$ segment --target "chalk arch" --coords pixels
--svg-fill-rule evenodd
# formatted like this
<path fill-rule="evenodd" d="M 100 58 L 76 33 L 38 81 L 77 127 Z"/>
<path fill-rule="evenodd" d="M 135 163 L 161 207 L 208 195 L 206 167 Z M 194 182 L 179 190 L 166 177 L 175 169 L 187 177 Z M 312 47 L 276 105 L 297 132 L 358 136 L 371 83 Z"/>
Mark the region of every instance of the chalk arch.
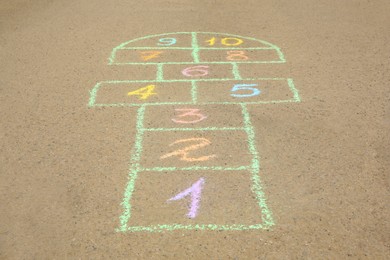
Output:
<path fill-rule="evenodd" d="M 256 46 L 257 48 L 270 49 L 275 50 L 279 57 L 281 62 L 285 62 L 284 56 L 279 47 L 276 45 L 267 41 L 251 37 L 234 34 L 217 32 L 171 32 L 167 33 L 157 34 L 140 37 L 123 42 L 117 46 L 112 49 L 111 54 L 109 58 L 109 64 L 115 64 L 116 56 L 117 52 L 121 50 L 138 49 L 151 49 L 153 48 L 164 49 L 165 47 L 150 44 L 150 40 L 156 39 L 165 38 L 176 36 L 183 37 L 183 36 L 192 37 L 192 43 L 194 42 L 193 38 L 206 35 L 214 36 L 239 38 L 251 43 L 253 47 Z M 190 49 L 193 47 L 190 43 L 188 45 L 181 48 L 183 49 L 187 48 Z M 228 45 L 223 49 L 231 49 Z M 182 47 L 169 47 L 173 49 Z M 202 46 L 200 49 L 204 49 Z M 236 49 L 241 49 L 240 47 Z"/>

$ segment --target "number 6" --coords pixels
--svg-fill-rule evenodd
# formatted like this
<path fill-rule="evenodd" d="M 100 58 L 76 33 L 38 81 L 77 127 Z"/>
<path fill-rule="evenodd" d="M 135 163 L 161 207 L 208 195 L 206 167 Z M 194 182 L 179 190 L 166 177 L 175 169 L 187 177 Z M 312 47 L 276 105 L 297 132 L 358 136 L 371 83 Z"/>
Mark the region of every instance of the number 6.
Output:
<path fill-rule="evenodd" d="M 208 70 L 209 66 L 195 66 L 193 67 L 189 67 L 182 70 L 182 74 L 185 76 L 190 77 L 195 77 L 204 76 L 208 75 Z"/>
<path fill-rule="evenodd" d="M 258 84 L 237 84 L 230 90 L 233 92 L 235 92 L 241 90 L 249 90 L 253 92 L 249 94 L 231 94 L 231 96 L 236 97 L 242 98 L 243 97 L 250 97 L 259 95 L 261 92 L 259 89 L 255 88 L 254 87 L 254 86 L 258 86 Z"/>

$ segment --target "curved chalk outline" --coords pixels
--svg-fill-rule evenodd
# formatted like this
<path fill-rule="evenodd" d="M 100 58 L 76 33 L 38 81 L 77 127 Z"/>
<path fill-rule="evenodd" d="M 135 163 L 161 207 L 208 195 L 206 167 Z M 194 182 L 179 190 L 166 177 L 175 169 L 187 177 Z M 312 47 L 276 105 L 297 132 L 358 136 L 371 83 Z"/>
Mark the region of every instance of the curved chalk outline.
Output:
<path fill-rule="evenodd" d="M 138 41 L 155 37 L 170 35 L 185 34 L 211 34 L 229 36 L 237 37 L 242 38 L 247 40 L 256 41 L 261 43 L 270 47 L 269 49 L 274 49 L 278 54 L 280 61 L 269 61 L 269 63 L 278 63 L 276 62 L 282 63 L 286 62 L 284 56 L 279 47 L 273 44 L 266 41 L 250 37 L 243 36 L 239 35 L 225 33 L 213 32 L 173 32 L 171 33 L 157 34 L 136 38 L 122 43 L 114 48 L 111 52 L 108 65 L 123 64 L 125 65 L 127 63 L 115 63 L 116 53 L 119 49 L 124 49 L 127 44 Z M 243 49 L 236 47 L 234 48 L 223 48 L 226 49 Z M 257 63 L 252 61 L 253 62 L 237 62 L 240 63 Z M 132 63 L 135 64 L 146 64 L 139 61 L 139 63 Z M 157 46 L 156 48 L 164 49 L 164 47 L 160 47 Z M 225 63 L 234 63 L 232 62 L 222 62 Z M 154 63 L 146 63 L 151 65 Z M 165 47 L 166 48 L 173 48 L 173 47 Z M 256 62 L 259 63 L 265 63 L 263 62 Z M 189 46 L 188 49 L 192 49 Z M 209 61 L 204 63 L 210 63 Z"/>

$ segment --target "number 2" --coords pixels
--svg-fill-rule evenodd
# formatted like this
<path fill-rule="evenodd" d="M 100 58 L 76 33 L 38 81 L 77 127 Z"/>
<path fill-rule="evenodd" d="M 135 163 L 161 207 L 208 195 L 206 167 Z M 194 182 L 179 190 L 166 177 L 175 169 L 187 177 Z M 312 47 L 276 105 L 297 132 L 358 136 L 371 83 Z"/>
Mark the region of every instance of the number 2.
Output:
<path fill-rule="evenodd" d="M 174 156 L 179 156 L 181 161 L 192 162 L 206 161 L 212 158 L 216 157 L 216 155 L 215 154 L 211 155 L 203 156 L 197 158 L 191 157 L 188 156 L 188 152 L 191 151 L 197 150 L 200 148 L 210 145 L 211 143 L 208 139 L 204 138 L 190 138 L 186 139 L 180 139 L 170 144 L 169 146 L 172 146 L 176 144 L 188 142 L 197 142 L 199 143 L 195 144 L 185 147 L 186 148 L 176 150 L 170 153 L 168 153 L 160 157 L 160 159 L 165 159 Z"/>
<path fill-rule="evenodd" d="M 208 117 L 200 113 L 200 109 L 194 109 L 188 108 L 190 109 L 184 108 L 182 109 L 175 109 L 175 111 L 182 112 L 183 112 L 182 114 L 178 115 L 177 114 L 177 118 L 190 117 L 196 117 L 197 119 L 187 121 L 173 118 L 171 120 L 176 123 L 187 124 L 193 123 L 197 123 L 207 118 Z"/>
<path fill-rule="evenodd" d="M 259 89 L 255 88 L 254 87 L 254 86 L 258 86 L 258 84 L 237 84 L 230 90 L 233 92 L 235 92 L 241 90 L 249 90 L 252 92 L 249 94 L 231 94 L 231 96 L 236 97 L 242 98 L 243 97 L 250 97 L 259 95 L 261 92 Z"/>

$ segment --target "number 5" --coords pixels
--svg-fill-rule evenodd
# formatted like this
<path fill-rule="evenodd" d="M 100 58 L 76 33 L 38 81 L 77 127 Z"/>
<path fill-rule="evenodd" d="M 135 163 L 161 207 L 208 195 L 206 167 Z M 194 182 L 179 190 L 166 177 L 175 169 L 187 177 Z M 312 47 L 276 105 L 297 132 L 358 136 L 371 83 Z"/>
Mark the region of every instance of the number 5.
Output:
<path fill-rule="evenodd" d="M 258 84 L 237 84 L 230 90 L 233 92 L 235 92 L 241 90 L 249 90 L 252 92 L 249 94 L 231 94 L 231 96 L 236 97 L 242 98 L 243 97 L 250 97 L 259 95 L 261 92 L 259 89 L 255 88 L 254 87 L 254 86 L 258 86 Z"/>

